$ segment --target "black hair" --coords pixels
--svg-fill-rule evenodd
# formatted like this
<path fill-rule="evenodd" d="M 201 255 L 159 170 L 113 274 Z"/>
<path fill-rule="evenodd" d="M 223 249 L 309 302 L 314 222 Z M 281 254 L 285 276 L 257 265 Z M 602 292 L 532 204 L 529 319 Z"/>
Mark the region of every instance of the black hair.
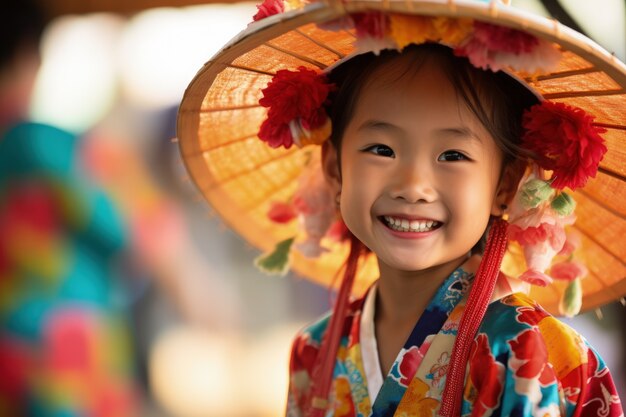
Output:
<path fill-rule="evenodd" d="M 0 68 L 3 68 L 11 62 L 21 48 L 30 47 L 38 47 L 43 32 L 45 27 L 48 22 L 48 17 L 37 0 L 5 0 L 0 3 L 0 40 Z"/>
<path fill-rule="evenodd" d="M 384 50 L 378 55 L 368 53 L 356 56 L 338 66 L 329 73 L 328 78 L 336 87 L 329 98 L 329 104 L 327 110 L 333 126 L 330 141 L 337 151 L 339 164 L 341 159 L 340 146 L 346 128 L 353 116 L 354 111 L 362 90 L 371 81 L 378 70 L 401 57 L 409 58 L 398 69 L 398 79 L 408 75 L 414 75 L 426 61 L 433 60 L 439 65 L 459 96 L 490 134 L 503 154 L 503 170 L 505 165 L 531 155 L 520 147 L 522 132 L 522 116 L 524 111 L 539 102 L 538 98 L 519 81 L 503 71 L 494 72 L 476 68 L 466 58 L 456 56 L 449 47 L 437 44 L 428 43 L 419 45 L 410 45 L 402 51 L 392 50 Z M 483 253 L 486 238 L 485 234 L 471 251 L 474 253 Z"/>

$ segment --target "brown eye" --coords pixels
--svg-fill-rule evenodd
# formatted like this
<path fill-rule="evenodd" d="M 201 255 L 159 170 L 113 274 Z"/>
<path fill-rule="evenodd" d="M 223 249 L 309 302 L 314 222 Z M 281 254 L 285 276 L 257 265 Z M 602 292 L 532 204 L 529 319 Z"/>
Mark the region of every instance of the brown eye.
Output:
<path fill-rule="evenodd" d="M 389 147 L 385 145 L 378 144 L 376 145 L 369 146 L 363 149 L 363 152 L 371 153 L 380 156 L 392 158 L 395 158 L 395 154 L 393 150 Z"/>
<path fill-rule="evenodd" d="M 438 161 L 444 161 L 449 162 L 453 161 L 470 160 L 467 156 L 460 152 L 456 151 L 447 151 L 443 153 L 438 157 Z"/>

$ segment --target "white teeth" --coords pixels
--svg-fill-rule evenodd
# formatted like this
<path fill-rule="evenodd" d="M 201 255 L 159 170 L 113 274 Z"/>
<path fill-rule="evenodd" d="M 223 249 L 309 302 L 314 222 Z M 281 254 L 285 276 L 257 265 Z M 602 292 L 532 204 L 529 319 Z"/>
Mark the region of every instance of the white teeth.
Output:
<path fill-rule="evenodd" d="M 431 230 L 439 225 L 439 223 L 431 220 L 425 221 L 413 220 L 394 218 L 390 216 L 384 216 L 384 220 L 389 227 L 394 230 L 404 232 L 426 232 Z"/>

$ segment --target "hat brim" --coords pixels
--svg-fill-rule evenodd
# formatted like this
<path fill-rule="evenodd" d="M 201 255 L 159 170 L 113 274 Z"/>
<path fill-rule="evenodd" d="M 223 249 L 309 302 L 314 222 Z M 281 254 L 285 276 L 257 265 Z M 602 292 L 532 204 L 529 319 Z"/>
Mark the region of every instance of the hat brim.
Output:
<path fill-rule="evenodd" d="M 275 71 L 303 66 L 321 70 L 354 53 L 355 34 L 349 30 L 333 31 L 321 29 L 317 24 L 331 21 L 359 11 L 383 10 L 397 13 L 470 18 L 521 30 L 559 45 L 562 51 L 562 60 L 554 71 L 531 79 L 523 74 L 516 74 L 546 99 L 576 106 L 595 116 L 595 122 L 606 129 L 605 138 L 608 149 L 596 177 L 573 195 L 578 204 L 575 228 L 582 238 L 581 260 L 586 263 L 590 274 L 582 281 L 584 310 L 591 309 L 626 295 L 626 221 L 626 189 L 624 185 L 626 152 L 626 66 L 591 40 L 555 21 L 542 18 L 496 2 L 404 1 L 355 1 L 311 4 L 302 9 L 268 17 L 251 25 L 206 63 L 187 88 L 180 106 L 177 131 L 182 155 L 189 173 L 200 191 L 226 223 L 253 245 L 267 252 L 278 242 L 296 234 L 296 225 L 278 225 L 267 218 L 271 202 L 288 200 L 294 193 L 299 175 L 313 148 L 272 149 L 257 138 L 257 133 L 267 111 L 257 103 Z M 331 251 L 314 260 L 293 253 L 292 269 L 318 283 L 329 286 L 347 257 L 347 247 L 333 242 L 325 242 Z M 534 288 L 531 295 L 552 313 L 558 312 L 558 301 L 567 283 L 556 282 L 545 288 Z M 378 275 L 375 258 L 369 257 L 359 271 L 354 291 L 360 294 Z M 520 253 L 512 247 L 504 264 L 508 272 L 516 274 L 524 262 Z"/>

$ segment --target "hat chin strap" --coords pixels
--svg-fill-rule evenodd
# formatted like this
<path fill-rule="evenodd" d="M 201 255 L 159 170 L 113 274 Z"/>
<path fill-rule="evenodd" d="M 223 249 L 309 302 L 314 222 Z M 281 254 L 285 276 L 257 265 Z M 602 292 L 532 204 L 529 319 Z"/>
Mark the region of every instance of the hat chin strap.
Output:
<path fill-rule="evenodd" d="M 456 339 L 453 347 L 439 414 L 443 417 L 455 417 L 461 414 L 462 395 L 465 383 L 465 374 L 471 346 L 491 299 L 500 270 L 501 263 L 507 248 L 508 239 L 507 234 L 508 223 L 499 217 L 493 223 L 490 229 L 486 246 L 481 262 L 473 282 L 466 304 L 466 308 L 460 322 Z"/>

